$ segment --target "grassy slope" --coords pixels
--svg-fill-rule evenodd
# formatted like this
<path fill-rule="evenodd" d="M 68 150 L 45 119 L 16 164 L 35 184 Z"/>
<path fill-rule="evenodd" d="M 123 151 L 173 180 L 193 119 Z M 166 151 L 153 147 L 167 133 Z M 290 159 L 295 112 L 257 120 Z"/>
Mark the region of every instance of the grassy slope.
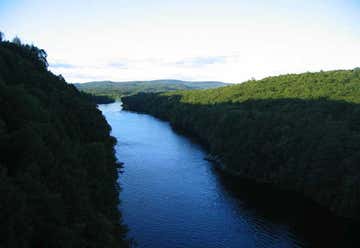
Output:
<path fill-rule="evenodd" d="M 114 153 L 115 139 L 110 136 L 110 127 L 96 106 L 91 102 L 73 86 L 66 83 L 62 77 L 55 76 L 47 70 L 46 54 L 36 47 L 5 42 L 0 42 L 0 223 L 0 247 L 128 247 L 125 237 L 125 228 L 120 225 L 121 217 L 118 210 L 117 171 L 118 166 Z"/>
<path fill-rule="evenodd" d="M 328 207 L 339 215 L 356 218 L 360 217 L 360 69 L 278 76 L 215 89 L 171 92 L 159 94 L 142 94 L 123 98 L 124 106 L 131 110 L 149 113 L 170 121 L 176 128 L 183 129 L 196 136 L 209 147 L 210 152 L 217 155 L 224 162 L 226 169 L 241 176 L 260 182 L 270 183 L 282 188 L 299 191 L 321 204 Z"/>

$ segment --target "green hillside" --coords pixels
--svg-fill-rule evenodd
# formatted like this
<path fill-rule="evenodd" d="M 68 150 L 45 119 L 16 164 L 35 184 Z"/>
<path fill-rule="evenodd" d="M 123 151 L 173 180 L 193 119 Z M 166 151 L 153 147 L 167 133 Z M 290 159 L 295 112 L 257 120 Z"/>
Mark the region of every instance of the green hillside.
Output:
<path fill-rule="evenodd" d="M 137 81 L 121 82 L 101 81 L 84 83 L 75 85 L 79 90 L 95 95 L 106 96 L 117 99 L 125 95 L 130 95 L 140 93 L 159 92 L 179 90 L 200 89 L 214 88 L 223 86 L 227 85 L 221 82 L 212 81 L 198 82 L 193 82 L 177 80 L 155 80 L 153 81 Z"/>
<path fill-rule="evenodd" d="M 126 229 L 121 223 L 121 218 L 118 208 L 118 191 L 117 178 L 119 165 L 116 161 L 113 147 L 116 141 L 110 134 L 110 127 L 95 104 L 91 103 L 85 95 L 77 90 L 73 85 L 67 84 L 61 76 L 57 76 L 48 71 L 45 51 L 31 45 L 22 45 L 19 39 L 14 39 L 14 42 L 0 41 L 0 223 L 0 247 L 129 247 L 124 240 Z"/>
<path fill-rule="evenodd" d="M 318 203 L 327 207 L 339 215 L 360 219 L 360 69 L 285 75 L 214 89 L 170 92 L 153 94 L 140 94 L 122 98 L 125 109 L 148 113 L 169 121 L 176 128 L 195 136 L 207 146 L 214 160 L 218 161 L 219 165 L 227 171 L 258 182 L 271 184 L 281 188 L 300 192 Z"/>

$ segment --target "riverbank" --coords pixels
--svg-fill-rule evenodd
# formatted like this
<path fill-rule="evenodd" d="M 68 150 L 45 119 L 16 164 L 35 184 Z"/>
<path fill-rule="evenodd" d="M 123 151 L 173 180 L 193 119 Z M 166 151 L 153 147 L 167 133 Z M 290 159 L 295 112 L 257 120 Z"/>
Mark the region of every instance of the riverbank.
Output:
<path fill-rule="evenodd" d="M 124 107 L 130 110 L 146 113 L 170 122 L 173 127 L 199 140 L 217 160 L 221 162 L 226 171 L 258 183 L 268 183 L 278 188 L 298 192 L 342 217 L 359 219 L 360 195 L 358 188 L 360 187 L 358 159 L 360 148 L 360 131 L 357 113 L 360 109 L 359 105 L 356 101 L 360 99 L 360 90 L 356 90 L 359 74 L 356 70 L 281 76 L 212 90 L 191 91 L 157 94 L 141 94 L 123 98 Z M 271 93 L 272 97 L 263 97 Z M 314 94 L 319 96 L 314 100 Z M 289 98 L 295 94 L 296 98 Z M 337 92 L 348 92 L 342 94 Z"/>
<path fill-rule="evenodd" d="M 139 247 L 189 248 L 208 247 L 230 248 L 245 247 L 281 247 L 285 248 L 304 247 L 351 247 L 351 243 L 356 244 L 353 237 L 345 237 L 346 227 L 322 208 L 318 210 L 315 206 L 290 192 L 282 192 L 268 185 L 257 184 L 231 176 L 216 169 L 213 164 L 205 160 L 207 153 L 203 146 L 198 145 L 198 141 L 182 132 L 176 132 L 168 123 L 149 115 L 120 110 L 119 103 L 99 106 L 112 128 L 112 135 L 119 140 L 116 149 L 116 155 L 125 163 L 124 172 L 120 175 L 122 188 L 121 197 L 121 210 L 125 224 L 129 226 L 129 237 L 135 239 Z"/>
<path fill-rule="evenodd" d="M 249 218 L 249 224 L 258 218 L 257 222 L 263 222 L 263 219 L 283 225 L 292 230 L 305 239 L 308 245 L 294 245 L 289 247 L 357 247 L 360 243 L 357 237 L 359 223 L 335 216 L 329 210 L 306 198 L 302 194 L 286 190 L 282 190 L 270 184 L 256 183 L 252 180 L 241 178 L 225 171 L 215 164 L 204 161 L 206 167 L 211 171 L 219 182 L 216 187 L 211 187 L 214 194 L 219 194 L 219 187 L 223 195 L 229 195 L 238 202 L 238 208 L 243 209 L 230 217 L 238 220 L 249 214 L 247 209 L 257 216 Z M 186 161 L 186 154 L 178 147 L 175 155 L 167 151 L 168 139 L 161 138 L 165 147 L 161 148 L 148 142 L 149 147 L 143 146 L 141 139 L 135 139 L 134 143 L 126 139 L 122 149 L 130 149 L 130 144 L 139 145 L 141 149 L 147 149 L 146 154 L 151 154 L 150 161 L 144 160 L 139 167 L 146 167 L 146 174 L 156 174 L 156 181 L 162 181 L 162 174 L 166 175 L 167 188 L 174 188 L 170 185 L 176 182 L 181 184 L 182 180 L 189 175 L 190 171 L 197 170 L 198 164 L 193 164 L 190 160 L 185 163 L 189 164 L 184 172 L 178 173 L 178 177 L 173 178 L 175 174 L 168 171 L 168 163 L 172 164 L 172 161 L 177 161 L 177 166 L 181 168 L 184 163 L 177 160 L 177 155 Z M 124 133 L 131 134 L 136 133 L 135 137 L 141 133 L 141 129 L 146 129 L 145 134 L 152 133 L 156 136 L 156 140 L 160 139 L 159 131 L 143 120 L 149 119 L 148 115 L 125 111 L 122 118 L 112 118 L 125 124 L 121 126 L 132 126 L 130 133 L 127 128 L 116 131 L 120 135 Z M 124 153 L 120 157 L 125 158 L 126 170 L 130 170 L 127 175 L 129 181 L 127 186 L 132 193 L 132 187 L 140 188 L 134 182 L 132 171 L 137 169 L 135 155 L 131 155 L 128 162 Z M 195 183 L 199 181 L 197 173 L 191 174 L 189 191 L 202 196 L 195 199 L 202 199 L 203 195 L 202 186 Z M 199 139 L 185 132 L 172 126 L 174 131 L 189 138 L 193 143 L 200 143 Z M 174 195 L 183 194 L 182 186 L 175 186 Z M 211 160 L 217 159 L 208 155 L 205 149 L 204 154 L 199 158 Z M 162 162 L 157 159 L 158 153 L 165 154 L 168 158 Z M 132 116 L 140 122 L 136 123 L 128 120 L 127 116 Z M 163 188 L 159 188 L 156 196 L 162 195 Z M 137 202 L 136 198 L 128 200 L 125 194 L 125 208 L 127 200 Z M 182 207 L 187 201 L 183 199 L 179 203 Z M 226 210 L 221 208 L 210 212 L 212 213 Z M 143 156 L 141 152 L 137 150 L 132 153 Z M 261 236 L 262 229 L 259 229 L 260 234 L 253 233 L 254 236 Z M 225 223 L 232 223 L 234 220 L 225 219 Z M 212 202 L 212 204 L 223 206 L 223 203 Z M 146 192 L 150 191 L 151 185 L 141 188 L 147 188 Z M 141 191 L 131 195 L 139 195 L 142 200 Z M 150 202 L 162 202 L 156 198 Z M 159 170 L 155 173 L 148 173 L 153 170 Z M 159 167 L 158 163 L 165 164 Z M 208 211 L 202 207 L 202 211 Z M 194 214 L 197 210 L 191 210 Z M 199 227 L 205 224 L 199 223 Z M 230 232 L 229 226 L 226 232 Z M 137 222 L 132 224 L 137 226 Z M 149 208 L 148 203 L 144 202 Z"/>

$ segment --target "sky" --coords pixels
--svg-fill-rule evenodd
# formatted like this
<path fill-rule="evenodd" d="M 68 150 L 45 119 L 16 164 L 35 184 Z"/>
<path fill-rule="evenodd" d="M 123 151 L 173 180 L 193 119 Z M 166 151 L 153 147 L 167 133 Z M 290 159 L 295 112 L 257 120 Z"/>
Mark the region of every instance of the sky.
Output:
<path fill-rule="evenodd" d="M 19 36 L 23 42 L 32 43 L 48 52 L 49 69 L 56 74 L 62 74 L 67 81 L 73 83 L 104 80 L 120 81 L 166 79 L 176 79 L 197 81 L 208 80 L 239 83 L 253 78 L 257 79 L 280 74 L 339 69 L 351 69 L 360 66 L 360 0 L 190 0 L 60 0 L 0 0 L 0 29 L 10 41 L 15 36 Z"/>

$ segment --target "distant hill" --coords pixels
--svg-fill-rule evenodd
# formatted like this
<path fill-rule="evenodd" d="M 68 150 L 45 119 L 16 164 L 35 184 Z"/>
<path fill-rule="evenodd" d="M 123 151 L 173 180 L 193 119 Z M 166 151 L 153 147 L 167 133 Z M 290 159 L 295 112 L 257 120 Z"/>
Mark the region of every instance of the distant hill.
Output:
<path fill-rule="evenodd" d="M 170 80 L 166 79 L 164 80 L 142 81 L 113 82 L 111 81 L 98 81 L 90 82 L 86 83 L 76 84 L 75 85 L 79 90 L 99 96 L 108 96 L 114 99 L 119 98 L 126 95 L 131 95 L 139 93 L 161 92 L 179 90 L 201 89 L 205 89 L 221 87 L 226 85 L 228 85 L 222 82 L 212 81 L 200 81 L 198 82 L 192 81 Z"/>

